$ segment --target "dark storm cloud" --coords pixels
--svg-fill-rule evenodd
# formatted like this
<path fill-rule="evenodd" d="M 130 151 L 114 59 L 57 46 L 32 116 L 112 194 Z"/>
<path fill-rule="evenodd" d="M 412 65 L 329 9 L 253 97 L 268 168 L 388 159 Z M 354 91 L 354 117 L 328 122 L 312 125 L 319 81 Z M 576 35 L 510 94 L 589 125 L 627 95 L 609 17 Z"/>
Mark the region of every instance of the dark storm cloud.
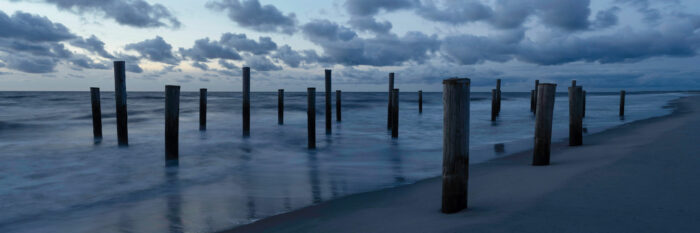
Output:
<path fill-rule="evenodd" d="M 88 69 L 98 69 L 105 70 L 110 69 L 110 67 L 103 63 L 98 63 L 87 57 L 83 56 L 77 56 L 71 59 L 70 58 L 70 63 L 78 67 Z"/>
<path fill-rule="evenodd" d="M 240 33 L 241 34 L 231 33 L 226 33 L 221 36 L 220 43 L 230 47 L 234 48 L 239 51 L 244 52 L 249 52 L 257 55 L 266 54 L 273 50 L 277 49 L 277 44 L 272 41 L 270 37 L 259 37 L 258 42 L 254 40 L 247 38 L 246 34 Z"/>
<path fill-rule="evenodd" d="M 57 64 L 58 64 L 58 60 L 50 57 L 30 56 L 15 54 L 16 55 L 3 57 L 6 63 L 8 68 L 28 73 L 49 73 L 54 71 Z"/>
<path fill-rule="evenodd" d="M 0 38 L 5 38 L 21 40 L 32 42 L 56 42 L 74 38 L 76 37 L 68 28 L 61 24 L 51 22 L 48 18 L 19 11 L 14 13 L 11 17 L 0 10 Z"/>
<path fill-rule="evenodd" d="M 618 21 L 618 17 L 617 14 L 620 10 L 620 8 L 616 7 L 612 7 L 607 10 L 601 11 L 600 11 L 596 14 L 596 18 L 594 22 L 593 21 L 593 26 L 598 29 L 606 28 L 617 25 Z"/>
<path fill-rule="evenodd" d="M 85 49 L 91 52 L 99 55 L 104 58 L 111 59 L 115 58 L 114 57 L 113 55 L 106 51 L 104 47 L 105 43 L 103 42 L 98 38 L 94 35 L 86 39 L 84 38 L 78 38 L 71 41 L 70 42 L 71 45 L 81 48 Z"/>
<path fill-rule="evenodd" d="M 392 26 L 391 22 L 386 21 L 382 22 L 378 22 L 375 17 L 371 16 L 352 16 L 348 23 L 354 28 L 360 31 L 365 31 L 372 32 L 378 34 L 386 34 L 391 30 Z"/>
<path fill-rule="evenodd" d="M 143 0 L 53 0 L 42 0 L 45 2 L 56 5 L 60 9 L 78 13 L 83 13 L 87 12 L 96 13 L 106 18 L 113 19 L 121 25 L 143 28 L 168 27 L 175 28 L 179 28 L 181 23 L 166 7 L 160 4 L 150 4 Z M 29 1 L 27 0 L 13 0 L 16 1 Z"/>
<path fill-rule="evenodd" d="M 697 31 L 699 26 L 686 19 L 675 19 L 673 23 L 659 29 L 634 30 L 630 29 L 622 29 L 609 34 L 584 37 L 573 34 L 561 34 L 543 35 L 537 40 L 525 39 L 517 33 L 507 34 L 500 36 L 485 37 L 466 35 L 445 37 L 441 52 L 449 59 L 463 65 L 477 64 L 486 61 L 503 62 L 515 59 L 524 62 L 540 65 L 559 65 L 578 61 L 589 62 L 608 63 L 635 62 L 654 57 L 686 57 L 695 56 L 700 45 L 700 36 Z"/>
<path fill-rule="evenodd" d="M 153 39 L 149 39 L 139 42 L 126 45 L 125 48 L 127 50 L 133 50 L 139 53 L 141 57 L 155 62 L 159 62 L 172 65 L 175 65 L 179 63 L 179 59 L 172 53 L 172 46 L 163 40 L 163 37 L 157 36 Z"/>
<path fill-rule="evenodd" d="M 302 26 L 302 30 L 307 38 L 316 44 L 323 48 L 324 54 L 321 59 L 330 62 L 346 65 L 364 65 L 381 66 L 400 65 L 405 62 L 412 61 L 420 63 L 429 58 L 429 53 L 438 49 L 440 43 L 436 35 L 429 36 L 419 32 L 409 32 L 401 37 L 393 34 L 379 35 L 369 39 L 359 38 L 355 32 L 348 28 L 326 20 L 316 20 Z"/>
<path fill-rule="evenodd" d="M 372 0 L 346 0 L 345 5 L 347 11 L 354 16 L 374 16 L 383 10 L 388 12 L 402 9 L 413 10 L 417 15 L 432 21 L 457 25 L 481 21 L 486 22 L 498 28 L 511 29 L 520 27 L 529 17 L 538 17 L 544 25 L 566 30 L 583 30 L 589 28 L 590 0 L 496 0 L 492 6 L 480 0 L 466 0 L 462 1 L 448 0 L 427 0 L 421 1 L 405 0 L 376 1 Z"/>
<path fill-rule="evenodd" d="M 297 19 L 294 13 L 290 13 L 286 15 L 272 5 L 266 5 L 262 6 L 258 0 L 215 0 L 207 3 L 206 7 L 213 10 L 227 11 L 228 17 L 240 26 L 262 32 L 275 32 L 287 34 L 293 34 L 296 30 Z"/>

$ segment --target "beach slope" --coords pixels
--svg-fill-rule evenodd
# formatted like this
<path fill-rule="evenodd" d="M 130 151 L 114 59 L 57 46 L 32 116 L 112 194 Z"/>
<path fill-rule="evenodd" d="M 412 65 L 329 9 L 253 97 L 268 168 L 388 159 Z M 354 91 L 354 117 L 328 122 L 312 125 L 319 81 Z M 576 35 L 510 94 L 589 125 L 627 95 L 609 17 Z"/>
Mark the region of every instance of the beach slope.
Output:
<path fill-rule="evenodd" d="M 569 147 L 561 143 L 552 146 L 552 165 L 545 167 L 530 167 L 532 151 L 529 151 L 471 166 L 469 185 L 469 210 L 449 215 L 440 213 L 441 178 L 433 178 L 411 185 L 373 192 L 354 195 L 264 219 L 251 224 L 238 227 L 224 232 L 695 232 L 700 231 L 700 96 L 681 98 L 674 103 L 676 109 L 672 115 L 631 123 L 584 138 L 584 146 Z"/>

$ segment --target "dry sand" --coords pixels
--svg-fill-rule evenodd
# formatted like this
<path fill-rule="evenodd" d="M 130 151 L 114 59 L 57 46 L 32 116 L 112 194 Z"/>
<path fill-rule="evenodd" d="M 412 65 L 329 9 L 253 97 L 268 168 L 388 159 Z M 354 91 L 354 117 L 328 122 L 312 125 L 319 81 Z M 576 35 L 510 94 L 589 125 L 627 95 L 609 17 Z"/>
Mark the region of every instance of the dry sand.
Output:
<path fill-rule="evenodd" d="M 455 214 L 447 215 L 440 213 L 441 179 L 437 178 L 425 180 L 412 185 L 349 196 L 265 219 L 225 232 L 700 232 L 700 96 L 682 98 L 675 104 L 676 110 L 672 115 L 628 124 L 600 133 L 584 137 L 584 146 L 570 148 L 561 142 L 552 147 L 552 165 L 545 167 L 530 167 L 532 151 L 529 151 L 471 166 L 469 190 L 469 209 Z"/>

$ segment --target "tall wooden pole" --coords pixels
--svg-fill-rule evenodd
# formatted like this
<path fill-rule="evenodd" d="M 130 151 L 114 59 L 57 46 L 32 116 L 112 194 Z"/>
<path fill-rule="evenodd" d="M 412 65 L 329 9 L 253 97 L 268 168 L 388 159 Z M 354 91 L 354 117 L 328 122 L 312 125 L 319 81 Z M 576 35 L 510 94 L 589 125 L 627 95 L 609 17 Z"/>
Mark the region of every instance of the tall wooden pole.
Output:
<path fill-rule="evenodd" d="M 279 125 L 283 125 L 284 123 L 284 89 L 278 89 L 278 123 Z"/>
<path fill-rule="evenodd" d="M 537 94 L 536 118 L 535 127 L 535 143 L 533 153 L 533 165 L 538 166 L 549 165 L 550 161 L 551 142 L 553 113 L 556 89 L 556 84 L 548 84 L 539 84 Z"/>
<path fill-rule="evenodd" d="M 199 129 L 200 131 L 204 131 L 206 130 L 207 116 L 207 89 L 205 88 L 201 88 L 200 91 L 199 113 Z"/>
<path fill-rule="evenodd" d="M 165 88 L 165 157 L 166 161 L 175 161 L 179 159 L 179 142 L 178 138 L 179 130 L 179 106 L 180 86 L 168 85 Z"/>
<path fill-rule="evenodd" d="M 498 113 L 497 114 L 498 109 L 497 111 L 498 92 L 497 89 L 492 89 L 492 94 L 491 113 L 491 121 L 495 121 L 497 117 Z"/>
<path fill-rule="evenodd" d="M 389 79 L 388 102 L 388 106 L 387 117 L 388 115 L 387 122 L 387 129 L 391 129 L 392 125 L 391 119 L 392 121 L 393 117 L 391 116 L 392 112 L 391 108 L 392 102 L 391 97 L 392 99 L 392 93 L 394 89 L 394 73 L 389 73 Z"/>
<path fill-rule="evenodd" d="M 119 146 L 128 146 L 128 129 L 127 125 L 128 121 L 127 116 L 127 99 L 125 75 L 125 61 L 115 61 L 114 64 L 115 86 L 115 94 L 117 126 L 117 130 L 118 142 Z"/>
<path fill-rule="evenodd" d="M 331 100 L 332 102 L 331 90 L 332 86 L 331 85 L 331 73 L 332 71 L 327 69 L 325 72 L 325 122 L 326 134 L 331 134 L 332 132 L 332 105 Z"/>
<path fill-rule="evenodd" d="M 496 116 L 500 115 L 501 105 L 501 98 L 502 94 L 501 89 L 501 79 L 497 79 L 497 84 L 496 91 L 497 89 L 496 108 Z"/>
<path fill-rule="evenodd" d="M 582 93 L 583 97 L 582 104 L 583 105 L 582 108 L 582 117 L 585 118 L 586 114 L 585 115 L 586 111 L 586 104 L 587 94 L 585 90 Z"/>
<path fill-rule="evenodd" d="M 339 123 L 342 119 L 341 112 L 341 90 L 336 90 L 336 119 Z"/>
<path fill-rule="evenodd" d="M 569 94 L 569 146 L 577 146 L 582 145 L 582 138 L 583 134 L 582 123 L 583 96 L 582 86 L 573 86 L 568 88 Z"/>
<path fill-rule="evenodd" d="M 470 85 L 470 80 L 466 78 L 462 79 L 452 78 L 443 81 L 443 158 L 442 193 L 442 204 L 441 211 L 444 213 L 454 213 L 467 208 L 468 190 L 469 139 Z"/>
<path fill-rule="evenodd" d="M 392 104 L 392 114 L 391 112 L 392 118 L 392 138 L 398 138 L 399 122 L 399 89 L 394 89 L 392 93 L 392 98 L 391 96 Z"/>
<path fill-rule="evenodd" d="M 626 91 L 622 90 L 620 93 L 620 105 L 619 116 L 621 116 L 621 117 L 625 115 L 625 99 Z"/>
<path fill-rule="evenodd" d="M 307 120 L 308 142 L 308 149 L 316 149 L 316 130 L 315 128 L 316 124 L 315 115 L 316 117 L 315 106 L 315 98 L 316 92 L 315 88 L 307 88 Z"/>
<path fill-rule="evenodd" d="M 243 67 L 242 74 L 242 99 L 243 103 L 242 104 L 242 122 L 243 126 L 242 129 L 244 138 L 250 135 L 250 67 Z"/>
<path fill-rule="evenodd" d="M 422 113 L 423 107 L 423 92 L 424 91 L 420 90 L 418 92 L 418 100 L 419 114 Z"/>
<path fill-rule="evenodd" d="M 100 89 L 96 87 L 90 87 L 91 93 L 92 116 L 93 129 L 94 141 L 96 143 L 100 143 L 102 139 L 102 122 L 100 96 Z"/>
<path fill-rule="evenodd" d="M 534 89 L 532 91 L 531 89 L 530 96 L 530 108 L 531 112 L 535 113 L 535 105 L 536 93 Z"/>
<path fill-rule="evenodd" d="M 531 110 L 535 115 L 536 114 L 537 104 L 538 97 L 537 99 L 538 94 L 539 80 L 535 80 L 535 90 L 534 88 L 535 93 L 534 94 L 534 98 L 532 99 L 533 103 L 531 107 L 532 107 Z"/>

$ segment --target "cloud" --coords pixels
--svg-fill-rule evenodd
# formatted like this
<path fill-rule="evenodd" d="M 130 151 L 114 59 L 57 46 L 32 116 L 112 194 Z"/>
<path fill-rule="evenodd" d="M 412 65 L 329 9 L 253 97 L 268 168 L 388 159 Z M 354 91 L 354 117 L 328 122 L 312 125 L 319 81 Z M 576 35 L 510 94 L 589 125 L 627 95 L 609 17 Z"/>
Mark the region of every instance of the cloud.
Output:
<path fill-rule="evenodd" d="M 252 69 L 259 71 L 272 71 L 279 70 L 283 69 L 281 67 L 276 65 L 265 56 L 257 55 L 252 55 L 254 56 L 249 56 L 245 57 L 246 66 L 250 67 Z"/>
<path fill-rule="evenodd" d="M 319 57 L 314 50 L 307 50 L 300 52 L 293 50 L 289 45 L 285 45 L 278 48 L 272 56 L 275 59 L 282 62 L 291 67 L 296 68 L 300 66 L 302 62 L 309 64 L 320 61 Z"/>
<path fill-rule="evenodd" d="M 349 13 L 352 15 L 363 16 L 370 16 L 375 15 L 383 10 L 388 12 L 403 9 L 407 9 L 413 7 L 419 2 L 415 0 L 347 0 L 344 5 Z"/>
<path fill-rule="evenodd" d="M 207 3 L 206 7 L 210 9 L 228 12 L 228 17 L 240 26 L 261 32 L 274 32 L 288 34 L 293 34 L 296 30 L 296 26 L 297 22 L 295 13 L 292 13 L 285 15 L 273 5 L 266 5 L 262 6 L 258 0 L 215 0 Z"/>
<path fill-rule="evenodd" d="M 595 22 L 594 20 L 593 25 L 596 29 L 601 29 L 611 27 L 617 25 L 618 21 L 618 17 L 617 14 L 620 10 L 620 8 L 616 7 L 612 7 L 606 10 L 600 11 L 596 14 Z"/>
<path fill-rule="evenodd" d="M 183 57 L 188 57 L 196 61 L 201 62 L 205 62 L 211 59 L 221 59 L 240 60 L 241 58 L 238 52 L 231 48 L 224 45 L 217 41 L 211 41 L 207 38 L 197 40 L 192 48 L 188 49 L 181 48 L 179 49 L 180 53 Z"/>
<path fill-rule="evenodd" d="M 302 30 L 308 39 L 323 48 L 324 54 L 320 60 L 351 66 L 358 65 L 385 66 L 396 65 L 400 65 L 405 62 L 412 61 L 420 63 L 429 58 L 429 53 L 436 51 L 439 47 L 440 42 L 436 35 L 430 36 L 426 35 L 420 32 L 408 32 L 402 37 L 393 34 L 381 35 L 377 35 L 373 38 L 366 39 L 357 37 L 357 33 L 348 28 L 326 20 L 316 20 L 302 26 Z"/>
<path fill-rule="evenodd" d="M 47 73 L 54 72 L 58 61 L 57 59 L 49 57 L 33 56 L 29 56 L 20 54 L 16 54 L 13 56 L 8 56 L 3 58 L 7 64 L 7 68 L 8 68 L 28 73 Z"/>
<path fill-rule="evenodd" d="M 254 40 L 247 38 L 246 34 L 240 33 L 241 34 L 231 33 L 226 33 L 221 36 L 220 43 L 230 47 L 234 48 L 239 51 L 252 53 L 256 55 L 267 54 L 271 51 L 277 50 L 277 44 L 272 41 L 270 37 L 259 37 L 258 42 Z"/>
<path fill-rule="evenodd" d="M 159 62 L 172 65 L 177 65 L 180 61 L 172 52 L 172 46 L 163 40 L 163 37 L 157 36 L 153 39 L 149 39 L 139 42 L 126 45 L 125 48 L 127 50 L 133 50 L 139 53 L 141 57 L 155 62 Z"/>
<path fill-rule="evenodd" d="M 0 11 L 0 38 L 16 39 L 31 42 L 56 42 L 74 38 L 76 37 L 68 28 L 61 24 L 51 22 L 48 18 L 19 11 L 14 13 L 11 17 L 6 14 L 2 11 Z"/>
<path fill-rule="evenodd" d="M 43 0 L 44 2 L 56 5 L 60 9 L 81 14 L 87 12 L 96 13 L 106 18 L 114 19 L 118 24 L 141 28 L 153 28 L 162 27 L 179 28 L 181 24 L 177 18 L 164 6 L 160 4 L 150 4 L 143 0 L 102 0 L 98 1 L 88 0 Z"/>
<path fill-rule="evenodd" d="M 354 28 L 360 31 L 364 31 L 371 32 L 378 34 L 385 34 L 389 32 L 393 26 L 390 22 L 386 21 L 382 22 L 378 22 L 375 17 L 371 16 L 352 16 L 348 23 Z"/>
<path fill-rule="evenodd" d="M 107 65 L 103 63 L 97 63 L 95 62 L 91 59 L 83 55 L 84 56 L 77 56 L 71 59 L 70 60 L 71 63 L 76 66 L 81 68 L 90 69 L 97 69 L 106 70 L 111 68 Z"/>
<path fill-rule="evenodd" d="M 452 24 L 460 24 L 482 20 L 485 20 L 493 16 L 493 10 L 489 7 L 476 0 L 467 0 L 465 1 L 448 1 L 444 2 L 444 6 L 438 6 L 435 1 L 425 1 L 416 11 L 417 14 L 427 19 L 438 22 L 442 22 Z"/>
<path fill-rule="evenodd" d="M 104 58 L 111 59 L 115 58 L 114 57 L 113 55 L 106 51 L 104 47 L 105 43 L 103 42 L 98 38 L 94 35 L 90 35 L 92 36 L 86 39 L 84 38 L 77 38 L 71 41 L 70 42 L 71 45 L 81 48 L 85 49 L 91 52 L 99 55 Z"/>

